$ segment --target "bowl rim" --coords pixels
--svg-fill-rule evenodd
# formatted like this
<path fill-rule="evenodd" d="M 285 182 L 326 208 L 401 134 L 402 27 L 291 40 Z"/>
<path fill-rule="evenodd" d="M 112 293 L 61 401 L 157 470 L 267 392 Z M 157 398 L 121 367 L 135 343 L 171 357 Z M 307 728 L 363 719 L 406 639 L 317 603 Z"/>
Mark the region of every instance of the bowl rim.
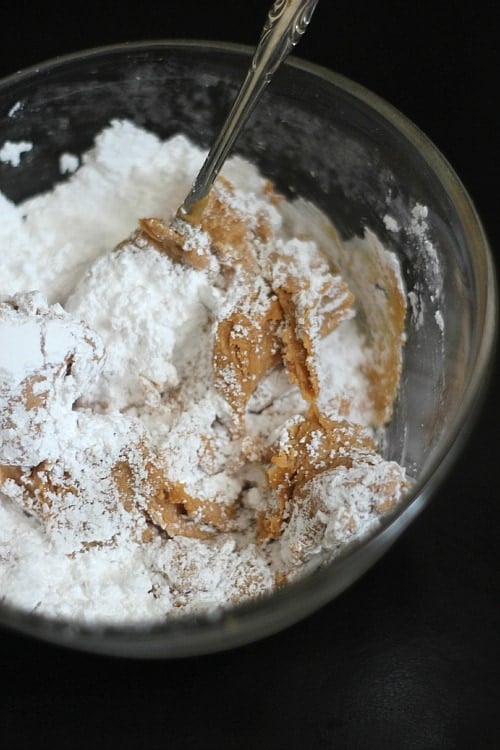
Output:
<path fill-rule="evenodd" d="M 8 628 L 61 645 L 102 654 L 133 657 L 180 657 L 226 650 L 270 635 L 305 617 L 325 604 L 360 577 L 392 544 L 425 506 L 456 458 L 474 425 L 487 389 L 496 346 L 498 322 L 498 296 L 495 269 L 487 238 L 472 199 L 446 158 L 420 128 L 386 100 L 358 83 L 327 68 L 292 55 L 284 64 L 320 79 L 361 101 L 394 127 L 417 150 L 451 198 L 474 253 L 472 262 L 481 289 L 476 302 L 481 329 L 468 383 L 464 387 L 463 398 L 451 420 L 446 441 L 442 441 L 408 494 L 363 540 L 310 576 L 294 581 L 270 595 L 238 605 L 223 611 L 196 616 L 185 614 L 166 621 L 142 624 L 89 624 L 56 619 L 19 610 L 0 601 L 0 623 Z M 0 92 L 31 78 L 49 73 L 59 68 L 108 56 L 166 51 L 207 50 L 250 59 L 255 49 L 243 44 L 210 40 L 181 38 L 146 40 L 99 46 L 58 56 L 18 71 L 0 80 Z M 355 561 L 356 573 L 345 578 L 340 574 Z"/>

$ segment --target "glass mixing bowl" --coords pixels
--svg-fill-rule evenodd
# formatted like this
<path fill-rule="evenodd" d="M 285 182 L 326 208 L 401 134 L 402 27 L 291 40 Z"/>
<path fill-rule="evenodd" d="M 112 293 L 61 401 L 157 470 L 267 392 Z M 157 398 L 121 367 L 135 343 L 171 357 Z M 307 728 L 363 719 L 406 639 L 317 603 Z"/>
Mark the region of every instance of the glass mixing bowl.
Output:
<path fill-rule="evenodd" d="M 492 360 L 496 321 L 496 292 L 493 266 L 484 232 L 469 196 L 446 161 L 428 139 L 395 109 L 360 86 L 329 71 L 298 60 L 291 60 L 279 70 L 234 149 L 254 161 L 282 192 L 308 199 L 326 213 L 346 238 L 370 227 L 400 258 L 410 301 L 401 388 L 393 419 L 387 431 L 386 456 L 403 463 L 415 481 L 406 499 L 373 533 L 330 564 L 270 596 L 210 616 L 184 617 L 156 625 L 101 627 L 50 619 L 0 604 L 0 623 L 51 641 L 98 652 L 135 656 L 178 656 L 216 651 L 261 638 L 299 620 L 337 595 L 374 564 L 424 506 L 452 464 L 476 414 Z M 0 190 L 16 202 L 50 188 L 60 179 L 59 158 L 64 151 L 78 155 L 90 147 L 96 134 L 114 118 L 128 118 L 164 138 L 181 131 L 205 148 L 211 144 L 249 64 L 250 49 L 216 42 L 160 42 L 120 45 L 64 57 L 14 75 L 0 83 L 0 141 L 27 141 L 36 144 L 15 169 L 0 163 Z"/>

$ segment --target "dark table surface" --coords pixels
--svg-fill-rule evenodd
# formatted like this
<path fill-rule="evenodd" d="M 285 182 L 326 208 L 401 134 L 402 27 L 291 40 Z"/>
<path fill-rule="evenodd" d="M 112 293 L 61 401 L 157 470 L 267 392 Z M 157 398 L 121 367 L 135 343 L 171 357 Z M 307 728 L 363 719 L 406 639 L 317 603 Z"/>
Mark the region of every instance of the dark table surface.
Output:
<path fill-rule="evenodd" d="M 500 517 L 497 482 L 499 397 L 497 364 L 485 406 L 465 450 L 434 499 L 387 555 L 351 589 L 304 621 L 264 641 L 218 655 L 174 661 L 128 661 L 72 652 L 4 630 L 0 631 L 0 746 L 6 750 L 44 745 L 55 748 L 297 748 L 445 750 L 500 749 L 500 586 L 498 534 Z M 499 71 L 497 7 L 492 1 L 464 4 L 380 2 L 371 4 L 321 0 L 311 25 L 295 54 L 338 71 L 383 96 L 422 128 L 448 158 L 476 203 L 497 258 L 500 250 L 497 121 Z M 67 3 L 5 3 L 0 31 L 0 77 L 59 54 L 110 43 L 155 38 L 213 38 L 255 44 L 270 0 L 239 2 L 234 0 L 142 2 L 132 9 L 124 4 L 90 1 Z"/>

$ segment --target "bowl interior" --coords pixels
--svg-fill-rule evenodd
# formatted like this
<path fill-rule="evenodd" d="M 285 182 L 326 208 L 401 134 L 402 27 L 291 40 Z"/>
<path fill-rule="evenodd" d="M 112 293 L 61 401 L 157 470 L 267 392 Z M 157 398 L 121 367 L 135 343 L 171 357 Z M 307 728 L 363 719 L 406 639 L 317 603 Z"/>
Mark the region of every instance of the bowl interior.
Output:
<path fill-rule="evenodd" d="M 422 505 L 456 452 L 474 413 L 491 356 L 495 317 L 495 291 L 490 257 L 482 230 L 468 197 L 448 165 L 417 128 L 380 99 L 341 77 L 299 62 L 286 64 L 276 75 L 234 149 L 250 159 L 288 195 L 312 201 L 333 220 L 343 236 L 361 235 L 367 226 L 400 258 L 409 297 L 408 331 L 401 388 L 393 420 L 387 431 L 386 456 L 403 463 L 415 480 L 415 489 L 399 510 L 371 538 L 323 570 L 266 600 L 237 608 L 214 621 L 203 617 L 149 628 L 85 628 L 5 610 L 4 621 L 43 636 L 97 650 L 148 655 L 179 655 L 223 648 L 264 635 L 298 619 L 345 588 L 379 557 Z M 66 58 L 10 78 L 0 85 L 0 111 L 10 114 L 0 120 L 0 141 L 30 141 L 34 146 L 15 169 L 0 162 L 0 190 L 15 203 L 51 187 L 60 180 L 59 157 L 64 152 L 80 154 L 90 147 L 96 134 L 114 118 L 127 118 L 165 138 L 181 131 L 199 145 L 208 148 L 226 114 L 248 65 L 248 50 L 229 46 L 194 43 L 156 43 L 116 47 Z"/>

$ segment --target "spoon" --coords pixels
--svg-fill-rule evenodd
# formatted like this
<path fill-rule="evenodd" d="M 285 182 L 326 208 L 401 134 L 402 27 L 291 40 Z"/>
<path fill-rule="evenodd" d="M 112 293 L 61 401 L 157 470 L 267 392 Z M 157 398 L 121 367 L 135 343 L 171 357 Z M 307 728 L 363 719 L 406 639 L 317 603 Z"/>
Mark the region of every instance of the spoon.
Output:
<path fill-rule="evenodd" d="M 179 217 L 192 223 L 198 223 L 205 207 L 209 191 L 221 168 L 231 148 L 264 89 L 277 69 L 300 39 L 310 22 L 317 0 L 275 0 L 269 12 L 249 69 L 230 111 L 198 174 L 190 191 L 178 211 Z"/>

